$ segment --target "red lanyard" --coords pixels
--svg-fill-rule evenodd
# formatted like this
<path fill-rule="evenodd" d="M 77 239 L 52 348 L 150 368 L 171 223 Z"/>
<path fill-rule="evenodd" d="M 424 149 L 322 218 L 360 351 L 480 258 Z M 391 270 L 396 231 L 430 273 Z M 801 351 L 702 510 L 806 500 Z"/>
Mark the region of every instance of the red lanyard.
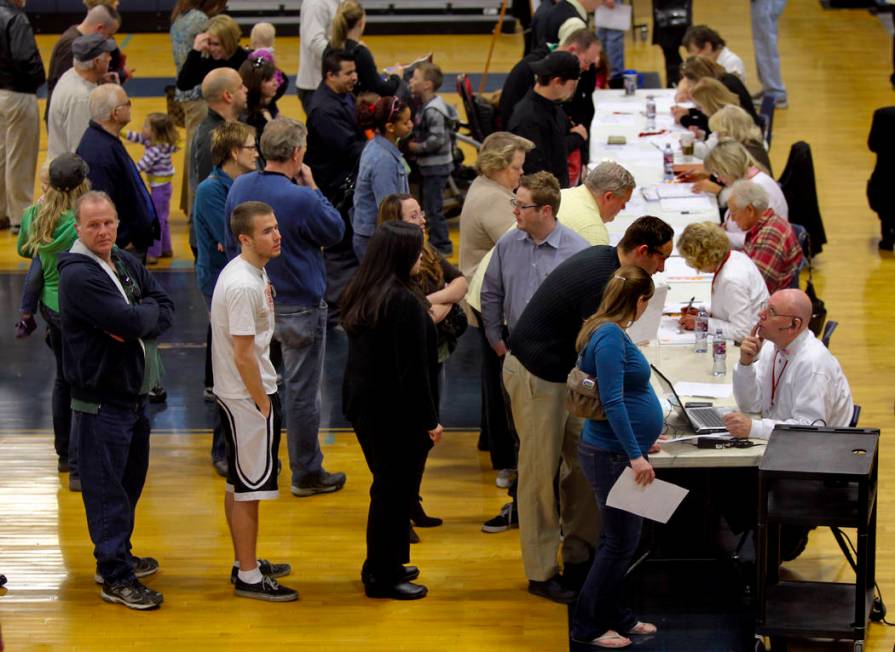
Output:
<path fill-rule="evenodd" d="M 771 382 L 772 386 L 771 401 L 771 406 L 774 406 L 777 388 L 782 377 L 789 363 L 788 359 L 783 366 L 779 375 L 776 374 L 776 361 L 777 353 L 775 353 L 772 365 L 772 373 Z"/>
<path fill-rule="evenodd" d="M 731 251 L 728 251 L 726 255 L 717 268 L 714 273 L 712 281 L 711 288 L 712 292 L 713 292 L 716 280 L 717 280 L 718 276 L 731 255 Z"/>

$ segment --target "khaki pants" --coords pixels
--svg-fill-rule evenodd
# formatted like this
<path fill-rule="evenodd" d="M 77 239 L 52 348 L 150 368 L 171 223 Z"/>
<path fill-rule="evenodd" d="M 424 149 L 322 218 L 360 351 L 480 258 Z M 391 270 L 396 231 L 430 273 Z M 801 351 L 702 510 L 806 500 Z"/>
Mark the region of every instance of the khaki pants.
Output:
<path fill-rule="evenodd" d="M 190 162 L 190 147 L 193 136 L 197 127 L 207 115 L 207 103 L 202 99 L 181 102 L 184 111 L 186 136 L 184 142 L 184 158 L 180 207 L 187 216 L 191 216 L 194 198 L 194 193 L 191 187 L 189 176 Z"/>
<path fill-rule="evenodd" d="M 11 225 L 18 226 L 21 222 L 22 214 L 32 203 L 39 146 L 39 123 L 40 119 L 36 95 L 5 90 L 0 90 L 0 217 L 5 216 L 9 217 Z"/>
<path fill-rule="evenodd" d="M 546 581 L 558 573 L 557 555 L 562 534 L 564 562 L 579 563 L 587 560 L 595 548 L 599 531 L 599 516 L 593 492 L 579 466 L 577 448 L 583 420 L 569 414 L 565 407 L 566 384 L 549 382 L 534 376 L 511 354 L 507 354 L 503 367 L 503 381 L 510 398 L 510 405 L 519 439 L 517 504 L 519 511 L 520 539 L 526 576 L 529 580 Z M 554 481 L 559 471 L 560 511 L 557 514 Z"/>

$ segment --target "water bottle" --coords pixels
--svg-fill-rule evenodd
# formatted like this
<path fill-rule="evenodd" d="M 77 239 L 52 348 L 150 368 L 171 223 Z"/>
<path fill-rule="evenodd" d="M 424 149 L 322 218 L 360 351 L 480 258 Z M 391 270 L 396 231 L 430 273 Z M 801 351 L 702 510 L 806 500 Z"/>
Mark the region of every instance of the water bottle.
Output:
<path fill-rule="evenodd" d="M 674 180 L 674 169 L 673 171 L 674 155 L 670 143 L 666 143 L 663 152 L 663 177 L 665 182 L 670 182 Z"/>
<path fill-rule="evenodd" d="M 636 70 L 628 69 L 624 71 L 623 75 L 624 95 L 629 96 L 634 96 L 636 92 L 638 84 L 638 76 Z"/>
<path fill-rule="evenodd" d="M 726 376 L 726 341 L 723 336 L 721 328 L 716 330 L 713 342 L 713 376 Z"/>
<path fill-rule="evenodd" d="M 694 351 L 697 353 L 703 353 L 707 352 L 708 322 L 708 315 L 704 308 L 700 308 L 696 317 L 694 329 L 695 341 Z"/>
<path fill-rule="evenodd" d="M 645 128 L 648 132 L 656 129 L 656 104 L 654 95 L 647 95 L 646 100 L 646 117 L 647 119 Z"/>

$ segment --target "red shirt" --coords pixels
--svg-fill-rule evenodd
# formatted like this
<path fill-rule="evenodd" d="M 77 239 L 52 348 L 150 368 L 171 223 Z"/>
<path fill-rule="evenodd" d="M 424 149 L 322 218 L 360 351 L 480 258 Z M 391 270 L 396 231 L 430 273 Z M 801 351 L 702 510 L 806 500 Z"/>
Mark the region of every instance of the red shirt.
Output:
<path fill-rule="evenodd" d="M 788 222 L 775 214 L 769 209 L 746 234 L 744 250 L 755 263 L 765 280 L 769 293 L 789 287 L 794 274 L 797 274 L 803 259 L 802 249 L 794 232 Z"/>

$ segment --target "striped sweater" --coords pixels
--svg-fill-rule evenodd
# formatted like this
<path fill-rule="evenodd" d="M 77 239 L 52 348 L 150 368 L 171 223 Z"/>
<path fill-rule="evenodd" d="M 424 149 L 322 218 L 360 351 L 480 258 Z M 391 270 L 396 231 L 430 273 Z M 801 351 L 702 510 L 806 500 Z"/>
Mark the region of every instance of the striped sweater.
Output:
<path fill-rule="evenodd" d="M 138 169 L 147 175 L 151 185 L 160 185 L 171 181 L 164 177 L 172 177 L 175 171 L 171 156 L 177 150 L 176 146 L 165 144 L 151 144 L 142 133 L 129 130 L 126 134 L 126 140 L 144 145 L 145 149 L 144 155 L 136 164 Z"/>

